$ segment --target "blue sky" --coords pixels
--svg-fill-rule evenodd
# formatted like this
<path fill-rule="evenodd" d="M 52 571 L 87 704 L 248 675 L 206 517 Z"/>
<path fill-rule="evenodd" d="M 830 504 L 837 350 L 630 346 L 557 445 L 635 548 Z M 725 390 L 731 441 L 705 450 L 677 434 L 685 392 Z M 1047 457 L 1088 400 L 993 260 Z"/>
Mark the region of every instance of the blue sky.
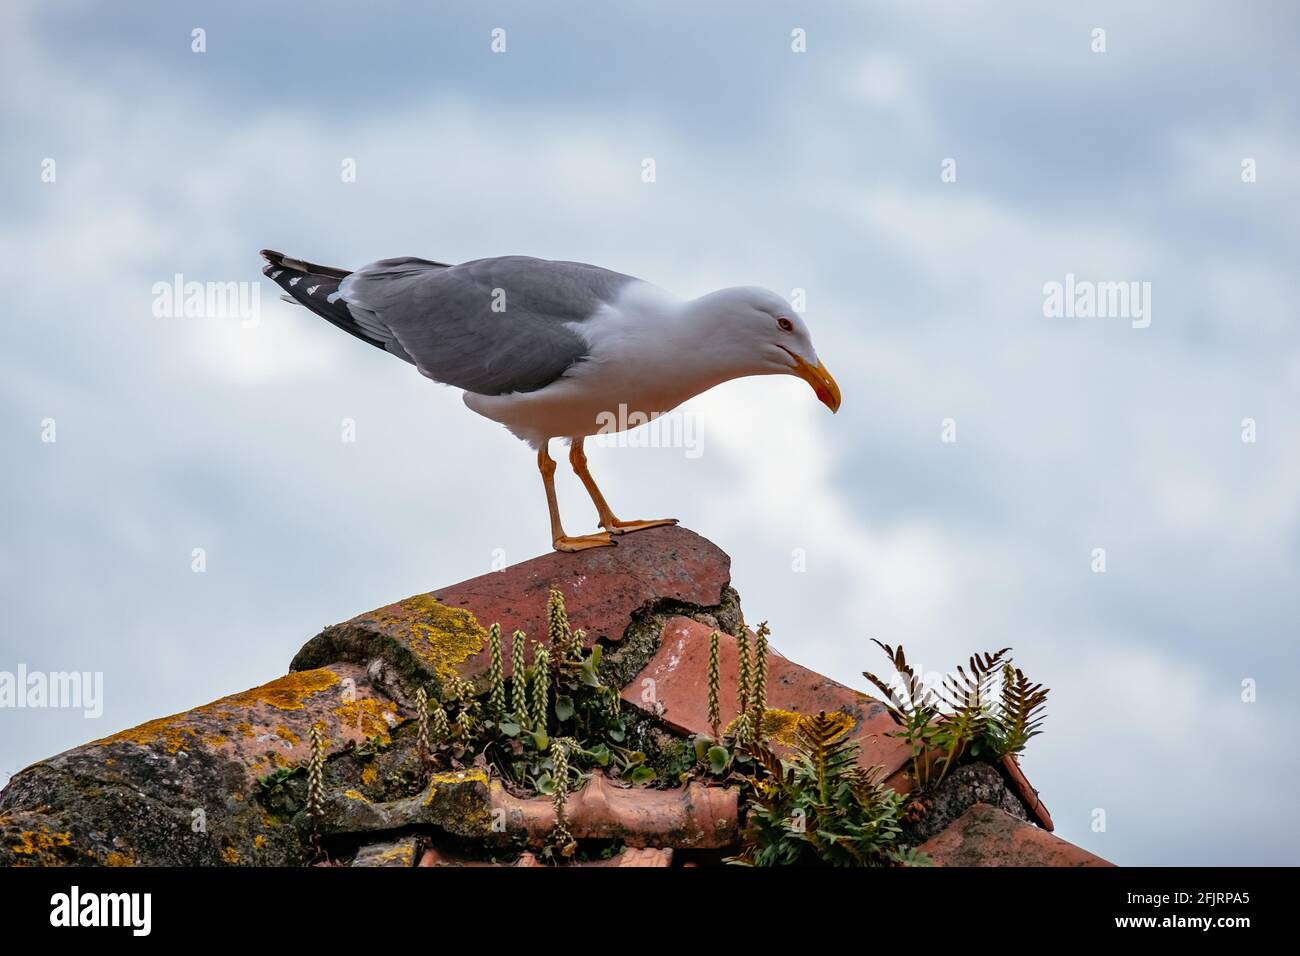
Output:
<path fill-rule="evenodd" d="M 929 670 L 944 670 L 975 650 L 1013 645 L 1025 670 L 1054 689 L 1047 728 L 1024 760 L 1064 836 L 1120 864 L 1296 863 L 1300 832 L 1292 807 L 1300 555 L 1298 270 L 1300 13 L 1286 3 L 1099 3 L 1080 9 L 1021 3 L 418 4 L 384 0 L 369 4 L 6 3 L 0 18 L 0 264 L 8 315 L 0 368 L 0 438 L 4 443 L 0 668 L 104 671 L 105 714 L 0 710 L 0 778 L 52 752 L 270 679 L 323 624 L 486 571 L 498 549 L 513 563 L 542 551 L 547 537 L 541 493 L 528 449 L 405 366 L 262 292 L 259 323 L 152 315 L 156 281 L 257 281 L 262 246 L 347 267 L 403 253 L 447 261 L 513 253 L 596 262 L 690 295 L 737 283 L 808 291 L 806 321 L 845 394 L 842 412 L 831 418 L 799 381 L 733 382 L 692 402 L 705 449 L 591 449 L 592 466 L 617 511 L 673 515 L 726 548 L 750 620 L 770 619 L 781 652 L 856 687 L 882 663 L 867 638 L 902 644 Z M 1152 321 L 1044 317 L 1043 285 L 1065 278 L 1152 283 Z M 592 520 L 582 490 L 569 480 L 560 495 L 573 532 Z M 207 550 L 208 571 L 191 573 L 193 548 Z M 356 421 L 357 442 L 340 442 L 341 419 Z M 193 28 L 206 29 L 207 53 L 191 52 Z M 490 52 L 492 29 L 506 30 L 506 53 Z M 807 53 L 791 52 L 793 29 L 806 30 Z M 57 422 L 57 442 L 41 442 L 42 420 Z M 956 159 L 957 181 L 940 181 L 944 159 Z M 1106 30 L 1106 52 L 1091 52 L 1093 29 Z M 657 181 L 641 182 L 644 158 L 656 160 Z M 356 160 L 356 182 L 341 182 L 343 160 Z"/>

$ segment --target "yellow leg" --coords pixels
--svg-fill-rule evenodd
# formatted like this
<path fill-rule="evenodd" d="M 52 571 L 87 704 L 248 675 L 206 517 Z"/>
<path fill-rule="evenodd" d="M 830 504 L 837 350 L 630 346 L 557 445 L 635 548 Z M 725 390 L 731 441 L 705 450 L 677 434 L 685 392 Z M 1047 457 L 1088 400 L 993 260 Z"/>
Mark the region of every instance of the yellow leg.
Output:
<path fill-rule="evenodd" d="M 538 452 L 538 466 L 541 473 L 546 493 L 554 548 L 559 551 L 574 552 L 596 547 L 609 546 L 615 543 L 608 532 L 601 532 L 590 535 L 571 537 L 566 535 L 562 527 L 554 484 L 555 462 L 549 455 L 548 451 L 544 445 Z"/>
<path fill-rule="evenodd" d="M 585 439 L 579 438 L 571 440 L 570 453 L 571 466 L 586 488 L 597 510 L 600 524 L 610 534 L 623 534 L 654 527 L 677 524 L 677 519 L 662 519 L 623 521 L 615 516 L 600 491 L 589 471 L 583 446 Z"/>

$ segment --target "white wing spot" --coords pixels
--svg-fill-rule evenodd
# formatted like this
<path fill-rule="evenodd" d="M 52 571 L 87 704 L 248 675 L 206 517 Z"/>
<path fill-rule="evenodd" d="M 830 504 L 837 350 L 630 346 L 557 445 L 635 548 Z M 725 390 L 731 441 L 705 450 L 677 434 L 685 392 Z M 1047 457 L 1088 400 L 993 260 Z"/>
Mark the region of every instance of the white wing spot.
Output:
<path fill-rule="evenodd" d="M 285 270 L 279 269 L 281 270 L 275 270 L 271 272 L 270 277 L 274 279 L 278 278 L 283 272 Z"/>
<path fill-rule="evenodd" d="M 306 290 L 308 295 L 314 294 L 316 290 L 320 287 L 319 284 L 314 286 L 310 287 Z"/>
<path fill-rule="evenodd" d="M 297 276 L 289 280 L 289 286 L 295 286 L 299 282 L 302 277 L 301 276 Z"/>

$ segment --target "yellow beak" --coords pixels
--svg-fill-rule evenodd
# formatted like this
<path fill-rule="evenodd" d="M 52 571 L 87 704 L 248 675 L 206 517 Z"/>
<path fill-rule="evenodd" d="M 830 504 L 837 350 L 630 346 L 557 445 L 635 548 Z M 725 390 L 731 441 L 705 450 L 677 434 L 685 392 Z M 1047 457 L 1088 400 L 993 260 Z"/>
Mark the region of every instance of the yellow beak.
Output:
<path fill-rule="evenodd" d="M 833 376 L 820 361 L 815 367 L 793 353 L 789 353 L 796 364 L 793 372 L 810 384 L 821 402 L 827 406 L 833 413 L 837 412 L 841 404 L 841 391 Z"/>

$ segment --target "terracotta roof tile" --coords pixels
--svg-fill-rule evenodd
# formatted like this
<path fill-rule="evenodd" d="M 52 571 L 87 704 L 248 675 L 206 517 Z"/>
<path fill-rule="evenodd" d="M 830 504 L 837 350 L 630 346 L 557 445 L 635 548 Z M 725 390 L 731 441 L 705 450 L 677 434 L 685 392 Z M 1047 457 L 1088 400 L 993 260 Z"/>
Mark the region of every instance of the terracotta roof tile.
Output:
<path fill-rule="evenodd" d="M 860 743 L 860 762 L 867 767 L 880 765 L 890 777 L 889 785 L 901 791 L 909 787 L 906 770 L 911 751 L 903 741 L 890 735 L 898 729 L 879 701 L 770 652 L 767 685 L 768 709 L 798 715 L 840 711 L 853 718 L 852 737 Z M 659 649 L 653 658 L 622 692 L 624 700 L 657 715 L 676 731 L 692 734 L 711 734 L 708 718 L 708 664 L 711 628 L 686 618 L 676 617 L 665 624 Z M 720 633 L 720 712 L 724 727 L 738 715 L 737 697 L 738 657 L 735 637 Z M 781 726 L 781 714 L 770 714 L 768 732 L 779 751 L 791 745 L 790 726 Z"/>
<path fill-rule="evenodd" d="M 416 670 L 441 682 L 454 674 L 467 679 L 486 672 L 490 661 L 485 628 L 499 622 L 505 635 L 507 675 L 510 661 L 509 637 L 517 628 L 533 639 L 545 637 L 549 588 L 562 590 L 571 622 L 586 632 L 588 646 L 599 639 L 621 640 L 635 613 L 665 599 L 709 607 L 717 606 L 730 580 L 730 558 L 712 543 L 687 529 L 668 525 L 621 538 L 617 546 L 574 553 L 553 552 L 492 573 L 387 605 L 325 629 L 298 652 L 290 667 L 298 671 L 336 660 L 367 660 L 380 655 L 401 669 Z"/>
<path fill-rule="evenodd" d="M 1045 867 L 1113 866 L 1109 862 L 1038 827 L 1018 820 L 1001 810 L 978 802 L 946 829 L 920 846 L 918 851 L 929 855 L 934 864 L 940 866 L 1012 866 Z"/>
<path fill-rule="evenodd" d="M 1022 800 L 1031 814 L 1045 830 L 1052 831 L 1054 827 L 1050 814 L 1039 797 L 1038 792 L 1029 782 L 1020 767 L 1015 755 L 1007 755 L 1001 762 L 1002 769 L 1013 790 Z"/>
<path fill-rule="evenodd" d="M 584 786 L 567 798 L 566 811 L 568 829 L 576 839 L 618 839 L 633 847 L 721 848 L 736 843 L 738 816 L 738 791 L 734 788 L 723 788 L 692 781 L 685 787 L 668 790 L 615 786 L 602 774 L 594 771 Z M 546 798 L 517 798 L 507 793 L 500 785 L 494 782 L 491 801 L 494 819 L 503 819 L 506 835 L 525 838 L 531 845 L 543 845 L 554 829 L 555 816 L 552 802 Z"/>
<path fill-rule="evenodd" d="M 468 609 L 485 625 L 500 621 L 504 630 L 522 629 L 532 638 L 541 638 L 546 632 L 548 591 L 553 587 L 562 590 L 571 622 L 587 631 L 589 642 L 601 638 L 620 641 L 634 611 L 665 598 L 705 606 L 716 605 L 730 578 L 730 558 L 713 543 L 682 527 L 667 526 L 620 537 L 616 547 L 592 549 L 572 554 L 550 553 L 514 566 L 503 572 L 489 573 L 431 593 L 442 603 Z"/>

